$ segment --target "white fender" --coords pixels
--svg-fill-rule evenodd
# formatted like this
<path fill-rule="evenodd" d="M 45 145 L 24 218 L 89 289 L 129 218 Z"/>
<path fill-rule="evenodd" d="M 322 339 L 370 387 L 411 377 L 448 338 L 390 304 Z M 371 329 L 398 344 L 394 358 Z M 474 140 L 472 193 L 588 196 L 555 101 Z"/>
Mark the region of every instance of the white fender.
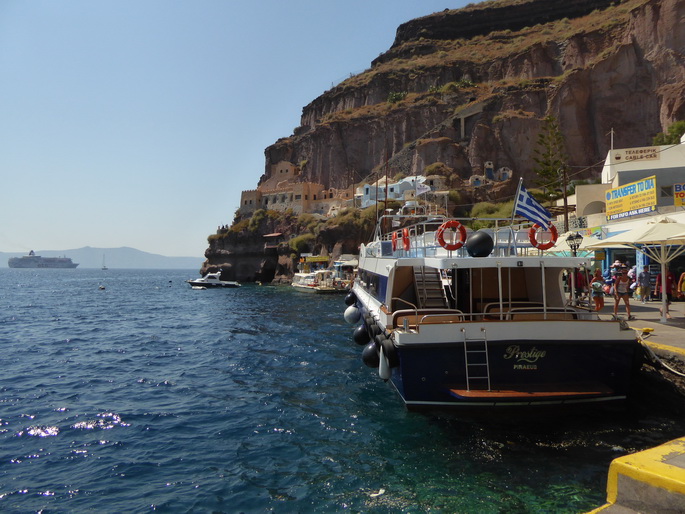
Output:
<path fill-rule="evenodd" d="M 356 324 L 361 317 L 361 311 L 355 306 L 353 305 L 348 307 L 344 312 L 344 318 L 347 323 L 352 324 Z"/>

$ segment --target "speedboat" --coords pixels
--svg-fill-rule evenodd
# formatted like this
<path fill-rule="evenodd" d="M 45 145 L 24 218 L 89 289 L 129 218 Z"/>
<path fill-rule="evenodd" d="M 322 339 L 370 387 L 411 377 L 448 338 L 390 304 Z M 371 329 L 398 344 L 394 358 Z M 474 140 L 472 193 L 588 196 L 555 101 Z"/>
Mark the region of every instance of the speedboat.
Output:
<path fill-rule="evenodd" d="M 513 225 L 511 220 L 477 220 L 493 228 L 473 230 L 466 225 L 473 220 L 391 215 L 381 217 L 371 242 L 361 246 L 357 276 L 346 299 L 345 320 L 357 326 L 352 339 L 363 347 L 362 361 L 378 371 L 379 376 L 393 385 L 408 409 L 548 405 L 614 402 L 627 399 L 634 364 L 641 353 L 637 336 L 624 320 L 601 319 L 596 311 L 572 289 L 566 292 L 564 276 L 584 266 L 589 269 L 588 257 L 557 256 L 547 252 L 555 243 L 557 229 L 541 230 L 538 225 Z M 384 227 L 399 227 L 386 232 Z"/>
<path fill-rule="evenodd" d="M 233 281 L 227 281 L 221 280 L 221 272 L 217 272 L 215 273 L 210 273 L 199 279 L 192 279 L 185 281 L 194 289 L 219 288 L 217 287 L 230 288 L 240 287 L 240 283 Z"/>

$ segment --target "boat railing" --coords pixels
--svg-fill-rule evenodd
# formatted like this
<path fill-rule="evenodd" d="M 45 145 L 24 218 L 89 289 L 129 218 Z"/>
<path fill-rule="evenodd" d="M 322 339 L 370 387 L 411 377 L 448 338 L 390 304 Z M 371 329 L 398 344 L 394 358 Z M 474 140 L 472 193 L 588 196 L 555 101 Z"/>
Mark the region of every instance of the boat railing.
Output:
<path fill-rule="evenodd" d="M 578 314 L 575 310 L 565 307 L 511 307 L 513 308 L 498 310 L 493 310 L 486 314 L 483 318 L 490 321 L 495 320 L 529 321 L 564 320 L 571 320 L 578 319 Z"/>
<path fill-rule="evenodd" d="M 392 326 L 395 330 L 400 328 L 406 332 L 413 330 L 419 333 L 421 325 L 436 324 L 450 324 L 463 322 L 465 318 L 463 312 L 457 309 L 403 309 L 394 312 L 392 318 Z"/>
<path fill-rule="evenodd" d="M 393 312 L 391 323 L 392 329 L 401 329 L 406 332 L 413 330 L 419 333 L 421 325 L 434 325 L 470 322 L 526 321 L 569 321 L 583 319 L 596 319 L 584 312 L 580 312 L 573 308 L 567 307 L 548 307 L 530 305 L 511 307 L 505 306 L 501 309 L 494 307 L 486 311 L 478 312 L 465 312 L 458 309 L 400 309 Z"/>
<path fill-rule="evenodd" d="M 366 255 L 373 257 L 434 257 L 448 255 L 458 257 L 467 256 L 467 251 L 465 246 L 451 252 L 442 247 L 436 240 L 436 232 L 443 223 L 452 220 L 457 221 L 466 227 L 468 233 L 473 231 L 469 227 L 475 222 L 491 226 L 479 229 L 492 237 L 494 245 L 494 254 L 498 256 L 526 254 L 530 252 L 538 255 L 541 251 L 531 245 L 528 232 L 533 223 L 501 218 L 449 218 L 441 216 L 432 217 L 411 215 L 385 215 L 380 217 L 376 229 L 374 242 L 365 247 Z M 402 239 L 405 235 L 405 230 L 410 242 L 409 249 L 405 251 Z M 393 245 L 393 234 L 395 234 L 395 245 Z"/>

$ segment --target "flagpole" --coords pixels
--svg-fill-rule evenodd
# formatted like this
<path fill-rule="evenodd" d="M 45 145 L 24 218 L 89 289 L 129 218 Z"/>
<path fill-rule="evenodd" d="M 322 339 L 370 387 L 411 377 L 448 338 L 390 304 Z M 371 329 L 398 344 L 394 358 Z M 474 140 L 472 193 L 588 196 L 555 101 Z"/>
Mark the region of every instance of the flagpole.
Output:
<path fill-rule="evenodd" d="M 520 177 L 515 196 L 515 202 L 514 202 L 512 210 L 511 225 L 513 225 L 516 211 L 517 203 L 518 203 L 519 195 L 522 183 L 522 177 Z"/>
<path fill-rule="evenodd" d="M 513 225 L 518 201 L 521 187 L 522 183 L 522 177 L 520 177 L 515 196 L 515 201 L 512 208 L 512 213 L 510 227 L 510 231 L 509 238 L 508 247 L 511 248 L 511 240 L 514 233 Z M 516 239 L 514 236 L 514 247 L 516 252 Z"/>

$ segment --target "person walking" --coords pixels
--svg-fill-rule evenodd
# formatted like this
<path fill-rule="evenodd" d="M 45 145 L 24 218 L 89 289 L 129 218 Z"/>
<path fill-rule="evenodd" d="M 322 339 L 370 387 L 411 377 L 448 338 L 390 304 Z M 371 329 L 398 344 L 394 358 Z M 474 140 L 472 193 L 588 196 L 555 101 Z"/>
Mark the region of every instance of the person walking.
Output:
<path fill-rule="evenodd" d="M 677 287 L 677 285 L 675 281 L 675 277 L 668 267 L 665 268 L 666 274 L 666 283 L 665 292 L 667 300 L 666 303 L 666 319 L 672 319 L 669 311 L 672 300 L 673 292 Z M 663 296 L 664 292 L 663 287 L 662 275 L 660 272 L 657 277 L 657 292 Z M 663 310 L 661 306 L 659 309 L 660 314 L 663 315 Z"/>
<path fill-rule="evenodd" d="M 685 271 L 681 273 L 677 286 L 678 298 L 684 298 L 685 296 Z"/>
<path fill-rule="evenodd" d="M 613 316 L 616 320 L 618 313 L 618 309 L 620 301 L 623 300 L 626 308 L 626 312 L 629 321 L 635 319 L 631 314 L 629 297 L 631 293 L 630 284 L 631 286 L 631 281 L 628 275 L 628 267 L 623 267 L 619 275 L 616 277 L 614 285 L 614 297 L 615 295 L 614 314 Z"/>
<path fill-rule="evenodd" d="M 604 287 L 605 283 L 601 268 L 596 268 L 593 275 L 591 279 L 591 284 L 592 298 L 595 307 L 595 311 L 598 312 L 603 309 L 604 305 Z"/>
<path fill-rule="evenodd" d="M 650 300 L 651 292 L 651 273 L 649 270 L 649 265 L 644 265 L 643 270 L 639 274 L 637 279 L 638 285 L 638 294 L 643 304 Z"/>

